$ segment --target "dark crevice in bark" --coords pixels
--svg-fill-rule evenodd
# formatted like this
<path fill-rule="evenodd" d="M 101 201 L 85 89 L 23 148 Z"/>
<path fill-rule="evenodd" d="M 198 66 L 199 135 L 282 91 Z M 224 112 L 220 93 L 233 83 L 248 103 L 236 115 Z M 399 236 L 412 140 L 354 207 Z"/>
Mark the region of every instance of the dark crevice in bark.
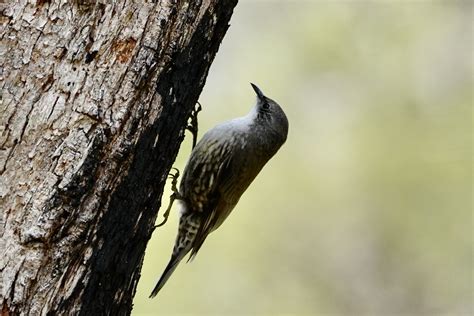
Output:
<path fill-rule="evenodd" d="M 177 141 L 187 123 L 187 118 L 196 103 L 206 77 L 210 62 L 203 57 L 207 54 L 214 56 L 225 33 L 236 1 L 228 1 L 228 6 L 219 6 L 220 11 L 215 13 L 219 19 L 210 39 L 206 36 L 212 27 L 213 15 L 206 12 L 186 49 L 173 56 L 174 63 L 161 74 L 156 87 L 157 91 L 162 97 L 163 110 L 158 120 L 142 134 L 133 154 L 133 160 L 126 176 L 113 195 L 108 210 L 106 210 L 97 235 L 99 240 L 103 240 L 103 246 L 92 258 L 91 280 L 87 284 L 84 295 L 85 303 L 81 310 L 81 315 L 89 315 L 112 305 L 115 296 L 129 276 L 136 276 L 129 284 L 131 290 L 125 292 L 126 298 L 122 300 L 123 305 L 107 309 L 107 313 L 114 315 L 125 315 L 130 313 L 132 296 L 135 291 L 146 245 L 151 235 L 156 217 L 156 211 L 160 205 L 164 182 L 160 180 L 162 174 L 167 174 L 176 156 L 180 142 Z M 156 145 L 154 140 L 158 134 L 159 139 Z M 168 93 L 172 87 L 173 94 Z M 135 226 L 142 229 L 135 230 Z"/>
<path fill-rule="evenodd" d="M 15 122 L 25 125 L 11 131 L 15 141 L 6 138 L 5 143 L 13 146 L 6 156 L 5 167 L 13 185 L 12 166 L 19 168 L 19 161 L 37 172 L 35 186 L 28 187 L 30 195 L 20 196 L 19 203 L 4 208 L 27 223 L 9 231 L 10 236 L 19 237 L 16 248 L 38 257 L 38 261 L 27 260 L 22 271 L 9 268 L 14 284 L 8 288 L 2 304 L 2 313 L 46 313 L 50 315 L 130 315 L 147 243 L 152 234 L 167 174 L 173 163 L 184 135 L 187 119 L 198 99 L 210 66 L 228 26 L 236 0 L 209 1 L 204 4 L 207 12 L 200 12 L 201 1 L 173 3 L 172 13 L 157 14 L 151 9 L 146 23 L 134 22 L 146 30 L 135 32 L 140 36 L 117 39 L 126 23 L 112 30 L 107 42 L 96 51 L 93 41 L 97 35 L 93 29 L 104 15 L 103 7 L 97 15 L 86 4 L 66 21 L 70 38 L 64 38 L 59 45 L 68 47 L 43 57 L 38 51 L 31 64 L 52 58 L 51 64 L 46 63 L 44 74 L 49 74 L 38 83 L 38 90 L 22 92 L 16 85 L 15 101 L 26 117 Z M 111 118 L 88 110 L 82 97 L 92 92 L 106 106 L 97 108 L 97 112 L 106 109 Z M 35 102 L 44 107 L 45 99 L 49 108 L 43 113 L 48 124 L 43 126 L 33 120 L 37 114 Z M 106 57 L 125 65 L 125 71 L 111 72 L 117 65 L 102 63 Z M 66 71 L 59 66 L 54 74 L 48 67 L 56 64 L 73 63 Z M 105 97 L 91 89 L 91 85 L 104 85 Z M 34 159 L 28 158 L 27 144 L 38 150 Z M 82 77 L 75 72 L 83 66 L 92 71 Z M 99 64 L 106 75 L 93 76 Z M 53 93 L 51 99 L 40 98 L 46 91 Z M 127 7 L 133 15 L 138 15 L 140 9 Z M 40 1 L 39 10 L 45 4 L 50 7 L 49 1 Z M 84 38 L 79 31 L 84 29 L 90 37 Z M 32 68 L 25 68 L 22 75 L 27 76 Z M 144 36 L 148 30 L 157 37 Z M 110 83 L 106 80 L 112 72 L 114 76 Z M 126 98 L 118 92 L 128 91 Z M 13 120 L 16 109 L 7 121 Z M 200 25 L 193 25 L 198 17 Z M 51 126 L 57 119 L 60 124 Z M 10 160 L 15 163 L 6 167 Z M 93 83 L 89 78 L 98 78 Z M 11 133 L 7 124 L 6 133 Z M 84 18 L 83 13 L 92 15 Z"/>

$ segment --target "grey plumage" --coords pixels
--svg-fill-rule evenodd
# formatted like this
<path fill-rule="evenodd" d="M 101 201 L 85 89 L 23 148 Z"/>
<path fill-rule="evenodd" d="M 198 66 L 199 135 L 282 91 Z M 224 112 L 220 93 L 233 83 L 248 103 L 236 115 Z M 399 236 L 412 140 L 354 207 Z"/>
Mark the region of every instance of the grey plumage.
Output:
<path fill-rule="evenodd" d="M 163 286 L 176 267 L 185 255 L 190 252 L 189 261 L 196 255 L 209 233 L 218 228 L 228 216 L 239 200 L 241 196 L 267 162 L 278 150 L 286 140 L 288 131 L 288 121 L 284 112 L 276 102 L 264 96 L 260 89 L 252 84 L 257 96 L 257 103 L 246 116 L 222 123 L 205 133 L 193 150 L 184 171 L 180 184 L 179 193 L 182 210 L 180 218 L 178 234 L 171 259 L 150 297 L 154 297 Z"/>

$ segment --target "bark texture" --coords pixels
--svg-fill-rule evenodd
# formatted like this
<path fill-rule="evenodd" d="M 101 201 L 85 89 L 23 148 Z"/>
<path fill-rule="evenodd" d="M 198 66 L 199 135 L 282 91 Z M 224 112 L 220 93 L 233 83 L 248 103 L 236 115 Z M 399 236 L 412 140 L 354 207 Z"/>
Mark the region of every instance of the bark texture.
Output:
<path fill-rule="evenodd" d="M 200 94 L 210 65 L 227 28 L 236 0 L 99 1 L 19 0 L 1 4 L 0 85 L 1 89 L 0 134 L 0 246 L 4 255 L 0 258 L 2 315 L 125 315 L 130 313 L 146 245 L 151 235 L 167 174 L 175 158 L 181 142 L 188 117 Z"/>

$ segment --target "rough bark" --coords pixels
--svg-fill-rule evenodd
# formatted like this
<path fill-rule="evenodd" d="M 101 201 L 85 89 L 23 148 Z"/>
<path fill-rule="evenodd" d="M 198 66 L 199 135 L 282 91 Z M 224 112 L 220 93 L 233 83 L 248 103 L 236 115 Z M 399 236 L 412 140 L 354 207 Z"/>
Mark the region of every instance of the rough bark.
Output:
<path fill-rule="evenodd" d="M 2 315 L 121 315 L 130 313 L 146 245 L 152 233 L 167 174 L 175 158 L 184 134 L 187 119 L 199 96 L 209 68 L 227 28 L 236 0 L 214 0 L 192 1 L 164 0 L 153 3 L 125 1 L 38 1 L 14 1 L 1 5 L 0 87 L 2 92 L 0 119 L 0 221 L 1 248 L 5 255 L 0 258 Z"/>

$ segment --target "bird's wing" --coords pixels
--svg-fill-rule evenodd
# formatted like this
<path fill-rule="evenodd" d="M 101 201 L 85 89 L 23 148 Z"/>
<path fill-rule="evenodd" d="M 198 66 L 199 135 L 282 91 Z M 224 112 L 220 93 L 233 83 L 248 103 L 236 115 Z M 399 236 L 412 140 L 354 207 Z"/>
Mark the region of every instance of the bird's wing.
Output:
<path fill-rule="evenodd" d="M 232 185 L 238 175 L 230 169 L 234 160 L 238 158 L 239 154 L 236 154 L 235 149 L 231 150 L 231 144 L 226 136 L 217 138 L 205 138 L 198 144 L 200 155 L 192 158 L 188 163 L 183 178 L 190 179 L 184 186 L 185 195 L 195 207 L 190 210 L 201 214 L 201 223 L 191 249 L 190 260 L 195 256 L 210 232 L 217 228 L 233 207 L 236 202 L 229 198 L 224 190 Z M 220 163 L 209 163 L 216 161 Z M 189 176 L 185 173 L 191 173 Z"/>

